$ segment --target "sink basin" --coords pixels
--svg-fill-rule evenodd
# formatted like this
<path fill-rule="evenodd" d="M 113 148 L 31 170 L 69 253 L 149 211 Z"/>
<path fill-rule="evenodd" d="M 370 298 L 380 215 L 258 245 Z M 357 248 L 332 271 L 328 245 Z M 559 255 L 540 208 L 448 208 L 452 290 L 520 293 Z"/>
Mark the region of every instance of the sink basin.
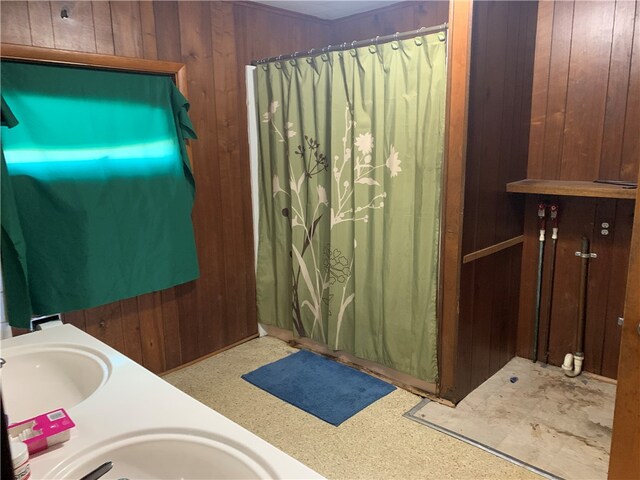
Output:
<path fill-rule="evenodd" d="M 107 381 L 111 372 L 111 364 L 106 356 L 99 352 L 85 347 L 60 344 L 48 344 L 44 346 L 32 345 L 3 348 L 1 356 L 7 361 L 1 370 L 2 392 L 5 408 L 11 424 L 59 408 L 70 409 L 87 399 Z"/>
<path fill-rule="evenodd" d="M 47 474 L 46 478 L 60 478 L 79 479 L 107 461 L 113 462 L 113 467 L 102 479 L 222 479 L 257 479 L 276 478 L 276 474 L 271 470 L 267 463 L 249 450 L 228 439 L 205 432 L 173 430 L 168 432 L 158 430 L 134 433 L 110 439 L 77 454 Z"/>

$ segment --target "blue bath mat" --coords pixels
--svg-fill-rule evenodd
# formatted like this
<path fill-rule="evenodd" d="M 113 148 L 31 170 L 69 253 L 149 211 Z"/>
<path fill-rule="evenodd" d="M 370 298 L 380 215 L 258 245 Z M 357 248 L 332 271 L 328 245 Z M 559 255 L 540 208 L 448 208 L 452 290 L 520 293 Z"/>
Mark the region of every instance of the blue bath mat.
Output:
<path fill-rule="evenodd" d="M 301 409 L 333 425 L 337 426 L 361 410 L 394 390 L 394 386 L 347 366 L 308 351 L 302 350 L 273 363 L 268 364 L 242 376 L 248 382 Z"/>

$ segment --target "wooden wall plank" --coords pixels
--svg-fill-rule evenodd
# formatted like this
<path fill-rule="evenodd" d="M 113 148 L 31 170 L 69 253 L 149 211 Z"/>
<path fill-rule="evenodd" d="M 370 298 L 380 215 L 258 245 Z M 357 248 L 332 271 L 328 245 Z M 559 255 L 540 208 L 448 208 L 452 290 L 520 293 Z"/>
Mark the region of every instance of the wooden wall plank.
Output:
<path fill-rule="evenodd" d="M 225 271 L 221 203 L 220 165 L 216 121 L 213 115 L 215 109 L 211 23 L 209 5 L 204 2 L 179 2 L 181 53 L 189 75 L 189 95 L 191 106 L 190 115 L 199 137 L 193 145 L 193 168 L 198 184 L 194 214 L 200 221 L 194 225 L 200 264 L 201 274 L 196 291 L 198 299 L 197 331 L 200 356 L 222 347 L 220 340 L 226 336 L 228 326 L 224 320 L 231 307 L 226 305 Z"/>
<path fill-rule="evenodd" d="M 67 312 L 63 314 L 63 323 L 69 323 L 82 330 L 86 330 L 86 323 L 85 314 L 84 310 L 79 310 L 77 311 Z"/>
<path fill-rule="evenodd" d="M 142 45 L 144 54 L 144 58 L 151 59 L 158 59 L 157 49 L 156 34 L 154 9 L 152 0 L 141 0 L 139 3 L 141 29 L 142 31 Z"/>
<path fill-rule="evenodd" d="M 511 287 L 517 283 L 517 277 L 511 278 L 511 249 L 494 254 L 492 269 L 487 273 L 502 281 L 502 287 L 496 288 L 498 286 L 493 283 L 491 294 L 490 333 L 490 337 L 488 361 L 488 367 L 486 373 L 486 380 L 500 369 L 509 359 L 505 354 L 508 344 L 508 340 L 507 336 L 509 319 L 512 318 L 517 311 L 517 303 L 515 311 L 509 309 L 514 305 L 509 303 L 509 295 Z M 490 284 L 494 282 L 486 282 L 484 278 L 481 278 L 477 281 Z"/>
<path fill-rule="evenodd" d="M 110 2 L 114 44 L 114 50 L 116 55 L 132 57 L 144 58 L 142 31 L 139 2 L 117 1 Z"/>
<path fill-rule="evenodd" d="M 86 331 L 93 336 L 119 351 L 123 351 L 124 347 L 124 342 L 122 326 L 122 314 L 120 304 L 117 302 L 85 310 L 86 326 Z"/>
<path fill-rule="evenodd" d="M 550 68 L 550 56 L 553 34 L 554 2 L 548 1 L 539 2 L 538 11 L 533 79 L 531 113 L 528 165 L 527 178 L 542 178 L 544 151 L 544 136 L 546 128 L 546 111 L 549 85 L 548 81 Z"/>
<path fill-rule="evenodd" d="M 472 348 L 471 369 L 472 373 L 471 382 L 471 388 L 475 388 L 491 376 L 490 365 L 493 315 L 493 299 L 494 289 L 498 284 L 503 285 L 496 277 L 496 260 L 502 256 L 496 253 L 496 255 L 482 258 L 476 261 L 475 277 L 473 282 L 475 302 L 473 306 L 473 316 L 469 319 L 460 318 L 460 322 L 472 320 L 472 341 L 470 345 L 463 346 L 459 344 L 459 348 Z M 461 291 L 461 300 L 469 293 Z M 484 280 L 491 277 L 494 281 L 490 282 Z"/>
<path fill-rule="evenodd" d="M 493 175 L 497 173 L 494 168 L 483 165 L 483 161 L 492 162 L 498 160 L 486 151 L 494 146 L 495 139 L 489 139 L 485 137 L 488 132 L 493 131 L 500 135 L 501 129 L 491 128 L 486 124 L 492 114 L 498 118 L 492 119 L 500 125 L 501 119 L 487 99 L 502 101 L 502 95 L 498 94 L 502 86 L 494 85 L 497 79 L 503 80 L 503 68 L 496 68 L 500 63 L 505 50 L 505 41 L 496 46 L 498 36 L 491 32 L 506 32 L 506 29 L 488 29 L 489 22 L 495 21 L 498 7 L 496 2 L 478 3 L 474 6 L 469 101 L 469 119 L 468 144 L 465 178 L 465 211 L 462 236 L 463 254 L 468 253 L 464 249 L 466 244 L 470 244 L 470 251 L 475 251 L 490 245 L 478 240 L 478 235 L 485 231 L 480 222 L 489 221 L 495 223 L 494 213 L 491 209 L 493 201 L 492 192 L 488 195 L 483 171 Z M 485 381 L 490 370 L 490 358 L 492 326 L 492 287 L 489 283 L 477 281 L 493 263 L 493 259 L 488 257 L 476 261 L 472 283 L 474 303 L 469 309 L 469 316 L 460 316 L 460 329 L 464 323 L 471 323 L 471 342 L 462 348 L 471 348 L 470 364 L 466 365 L 458 361 L 459 368 L 471 370 L 470 388 Z M 470 292 L 460 289 L 461 304 Z M 487 229 L 493 234 L 491 226 Z M 495 87 L 497 92 L 491 91 Z M 459 343 L 459 350 L 463 344 Z"/>
<path fill-rule="evenodd" d="M 458 345 L 464 345 L 464 348 L 458 348 L 455 359 L 456 364 L 455 377 L 452 381 L 454 386 L 449 387 L 447 394 L 452 401 L 460 400 L 469 392 L 473 390 L 472 377 L 473 345 L 474 341 L 473 336 L 473 321 L 468 321 L 474 317 L 474 310 L 476 306 L 476 289 L 475 282 L 478 277 L 476 274 L 476 262 L 470 262 L 462 266 L 460 281 L 460 291 L 465 293 L 460 297 L 460 320 L 458 323 L 457 341 Z"/>
<path fill-rule="evenodd" d="M 609 65 L 610 61 L 615 1 L 603 1 L 596 2 L 575 2 L 569 70 L 569 79 L 561 165 L 558 178 L 566 180 L 592 180 L 598 178 L 601 152 Z"/>
<path fill-rule="evenodd" d="M 92 3 L 80 1 L 71 2 L 59 1 L 51 1 L 51 14 L 54 38 L 54 44 L 55 48 L 60 49 L 94 53 L 96 52 L 96 44 L 94 32 L 94 27 Z M 63 9 L 67 9 L 68 18 L 61 18 L 61 12 Z"/>
<path fill-rule="evenodd" d="M 607 236 L 601 234 L 601 223 L 605 222 L 617 227 L 615 218 L 616 210 L 616 200 L 598 199 L 595 203 L 595 211 L 593 231 L 588 235 L 591 239 L 590 250 L 598 255 L 598 258 L 589 262 L 589 281 L 587 285 L 587 303 L 585 329 L 584 350 L 589 353 L 584 359 L 583 370 L 602 375 L 603 348 L 609 290 L 606 286 L 610 284 L 612 272 L 611 268 L 612 264 L 614 236 L 613 226 Z"/>
<path fill-rule="evenodd" d="M 53 48 L 54 43 L 51 5 L 47 2 L 37 1 L 28 2 L 29 22 L 31 28 L 32 44 L 34 46 Z"/>
<path fill-rule="evenodd" d="M 239 116 L 238 104 L 240 76 L 237 69 L 226 67 L 236 62 L 234 17 L 232 4 L 221 2 L 210 3 L 213 38 L 214 90 L 216 101 L 215 110 L 218 127 L 218 143 L 220 163 L 220 172 L 222 227 L 225 256 L 226 290 L 236 301 L 235 307 L 225 313 L 235 318 L 230 323 L 232 337 L 247 336 L 246 326 L 241 319 L 247 318 L 248 290 L 250 286 L 245 281 L 245 272 L 251 272 L 254 266 L 253 243 L 246 240 L 252 240 L 252 230 L 246 231 L 245 227 L 251 222 L 250 185 L 250 174 L 248 158 L 244 158 L 240 162 L 240 129 L 245 127 L 246 119 Z M 238 215 L 237 208 L 243 213 Z"/>
<path fill-rule="evenodd" d="M 636 4 L 632 55 L 630 73 L 629 88 L 627 98 L 627 107 L 624 130 L 624 135 L 622 155 L 622 160 L 619 174 L 621 179 L 635 181 L 638 175 L 638 166 L 640 162 L 640 135 L 637 134 L 640 123 L 640 6 L 637 0 Z M 625 35 L 629 35 L 629 30 L 627 30 Z"/>
<path fill-rule="evenodd" d="M 637 7 L 637 2 L 619 1 L 616 4 L 610 64 L 608 75 L 607 94 L 607 101 L 605 113 L 599 176 L 602 179 L 608 179 L 619 178 L 622 160 L 622 149 L 624 135 L 619 135 L 624 129 L 627 107 L 627 95 L 629 88 L 633 38 L 628 32 L 633 32 L 634 26 L 634 19 Z"/>
<path fill-rule="evenodd" d="M 137 297 L 138 311 L 138 316 L 140 324 L 140 335 L 142 342 L 142 356 L 145 367 L 155 373 L 160 373 L 166 370 L 164 327 L 162 315 L 161 298 L 160 292 L 155 292 L 143 295 Z"/>
<path fill-rule="evenodd" d="M 571 51 L 572 29 L 567 27 L 573 24 L 574 2 L 554 2 L 553 30 L 550 54 L 548 84 L 555 87 L 548 89 L 545 121 L 543 155 L 541 161 L 541 171 L 544 178 L 559 179 L 563 147 L 563 132 L 565 123 L 569 74 L 569 63 Z"/>
<path fill-rule="evenodd" d="M 142 353 L 142 339 L 140 329 L 140 319 L 138 313 L 138 305 L 136 297 L 120 301 L 122 317 L 122 323 L 124 346 L 122 353 L 142 365 L 145 365 Z"/>
<path fill-rule="evenodd" d="M 502 361 L 507 362 L 516 355 L 518 320 L 518 316 L 513 312 L 519 312 L 521 283 L 512 282 L 509 286 L 507 298 L 509 305 L 509 314 L 507 318 L 508 325 L 507 330 L 507 337 L 506 350 Z M 514 279 L 521 278 L 521 261 L 523 253 L 523 244 L 512 249 L 511 254 L 511 271 L 508 278 Z"/>
<path fill-rule="evenodd" d="M 469 102 L 473 107 L 469 108 L 469 120 L 467 154 L 468 158 L 479 159 L 482 154 L 484 139 L 483 133 L 485 110 L 482 100 L 487 94 L 487 40 L 486 29 L 488 22 L 488 9 L 481 5 L 475 9 L 473 21 L 475 27 L 472 33 L 472 60 L 471 64 Z M 467 234 L 462 237 L 462 252 L 464 256 L 487 246 L 477 248 L 476 235 L 479 212 L 478 200 L 480 196 L 480 173 L 482 169 L 481 161 L 470 161 L 466 166 L 465 194 L 464 198 L 465 206 L 464 229 Z"/>
<path fill-rule="evenodd" d="M 487 242 L 497 243 L 522 234 L 523 224 L 522 214 L 523 208 L 522 199 L 506 193 L 503 188 L 503 184 L 526 175 L 526 167 L 525 156 L 517 153 L 528 146 L 528 129 L 522 129 L 521 124 L 527 124 L 530 116 L 531 91 L 530 84 L 524 81 L 524 75 L 527 68 L 533 64 L 533 55 L 522 55 L 521 52 L 533 52 L 533 47 L 527 45 L 527 27 L 530 20 L 535 18 L 534 12 L 536 5 L 531 2 L 507 2 L 505 17 L 507 19 L 506 40 L 503 74 L 502 111 L 502 131 L 496 153 L 498 174 L 488 179 L 487 183 L 495 196 L 494 212 L 495 218 L 493 237 L 485 237 Z M 525 88 L 528 95 L 524 95 Z"/>
<path fill-rule="evenodd" d="M 161 2 L 153 2 L 154 17 L 156 32 L 156 46 L 159 58 L 166 60 L 181 62 L 182 58 L 180 47 L 180 27 L 178 5 L 177 1 L 163 1 Z"/>
<path fill-rule="evenodd" d="M 248 45 L 251 43 L 247 37 L 246 30 L 239 28 L 234 28 L 235 61 L 237 65 L 236 80 L 238 91 L 236 102 L 236 109 L 238 117 L 237 150 L 238 158 L 245 159 L 249 162 L 249 152 L 248 129 L 244 128 L 247 116 L 245 67 L 253 58 Z M 245 262 L 251 260 L 244 272 L 244 278 L 247 314 L 244 327 L 246 332 L 254 332 L 256 327 L 254 319 L 257 319 L 257 307 L 255 283 L 255 268 L 253 215 L 242 219 L 243 223 L 242 227 L 245 233 L 245 242 L 242 249 L 247 255 Z M 234 25 L 238 26 L 247 25 L 248 20 L 246 15 L 248 8 L 239 8 L 234 4 L 232 11 Z M 241 183 L 240 194 L 244 202 L 252 200 L 251 182 L 245 181 Z M 246 162 L 244 174 L 248 180 L 250 173 L 250 164 Z M 252 213 L 252 204 L 245 211 Z"/>
<path fill-rule="evenodd" d="M 163 328 L 164 338 L 163 338 L 165 357 L 165 364 L 166 370 L 170 370 L 183 364 L 182 345 L 182 341 L 180 329 L 181 324 L 190 325 L 186 318 L 181 319 L 180 311 L 176 295 L 176 288 L 171 288 L 160 292 L 161 298 Z"/>
<path fill-rule="evenodd" d="M 114 36 L 112 26 L 112 22 L 110 2 L 104 2 L 100 1 L 93 3 L 94 34 L 96 45 L 96 52 L 103 54 L 114 54 Z"/>
<path fill-rule="evenodd" d="M 614 222 L 612 226 L 613 238 L 613 244 L 611 258 L 611 269 L 613 273 L 608 284 L 607 309 L 604 316 L 604 325 L 602 353 L 601 374 L 606 377 L 617 378 L 620 345 L 621 339 L 621 329 L 617 321 L 618 317 L 624 317 L 625 300 L 627 285 L 627 278 L 629 262 L 629 253 L 631 246 L 631 234 L 632 234 L 634 202 L 628 201 L 617 201 Z"/>
<path fill-rule="evenodd" d="M 520 287 L 520 294 L 517 333 L 516 355 L 526 358 L 532 358 L 533 331 L 535 302 L 535 296 L 537 285 L 537 261 L 539 253 L 538 228 L 536 213 L 539 200 L 537 196 L 529 195 L 526 199 L 524 214 L 524 238 L 522 254 L 522 261 Z"/>
<path fill-rule="evenodd" d="M 2 42 L 26 45 L 32 45 L 32 40 L 29 20 L 28 1 L 2 1 L 0 4 L 0 33 Z"/>
<path fill-rule="evenodd" d="M 486 65 L 483 75 L 484 79 L 482 90 L 476 92 L 473 77 L 470 98 L 470 106 L 482 101 L 481 139 L 482 148 L 474 158 L 469 151 L 468 164 L 477 164 L 477 189 L 474 196 L 470 196 L 469 201 L 473 202 L 476 210 L 473 230 L 464 232 L 463 237 L 472 234 L 474 238 L 474 250 L 486 247 L 508 238 L 495 238 L 496 224 L 506 220 L 497 217 L 498 207 L 501 202 L 508 197 L 503 186 L 506 182 L 504 176 L 505 170 L 500 168 L 500 164 L 503 134 L 510 129 L 504 118 L 505 82 L 505 73 L 512 69 L 506 62 L 506 50 L 513 45 L 516 33 L 513 29 L 493 27 L 497 18 L 503 25 L 509 23 L 508 10 L 510 2 L 485 2 L 475 11 L 487 9 L 486 24 L 482 26 L 481 35 L 486 38 L 486 44 L 482 47 L 487 53 L 483 61 Z M 503 125 L 507 128 L 495 128 L 495 125 Z M 474 100 L 474 93 L 482 98 Z M 507 33 L 511 33 L 512 37 L 508 38 Z M 468 224 L 465 218 L 465 230 Z M 465 192 L 465 203 L 468 203 Z M 467 181 L 471 178 L 468 173 Z M 472 61 L 472 69 L 475 57 Z"/>

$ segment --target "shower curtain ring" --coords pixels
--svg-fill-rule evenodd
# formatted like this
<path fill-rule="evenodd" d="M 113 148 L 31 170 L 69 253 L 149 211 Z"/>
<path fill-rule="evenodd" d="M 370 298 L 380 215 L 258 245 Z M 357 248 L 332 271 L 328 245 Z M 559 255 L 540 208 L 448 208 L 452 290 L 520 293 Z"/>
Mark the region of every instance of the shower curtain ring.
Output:
<path fill-rule="evenodd" d="M 394 36 L 394 41 L 398 42 L 396 41 L 398 41 L 399 32 L 396 32 Z"/>
<path fill-rule="evenodd" d="M 375 41 L 375 45 L 378 45 L 379 39 L 381 37 L 377 36 L 376 35 Z"/>

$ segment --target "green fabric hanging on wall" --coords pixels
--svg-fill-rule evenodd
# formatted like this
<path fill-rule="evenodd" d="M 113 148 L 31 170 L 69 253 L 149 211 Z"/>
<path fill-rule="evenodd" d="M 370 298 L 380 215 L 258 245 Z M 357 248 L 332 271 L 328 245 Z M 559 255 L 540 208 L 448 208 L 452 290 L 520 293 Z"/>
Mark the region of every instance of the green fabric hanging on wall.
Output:
<path fill-rule="evenodd" d="M 32 312 L 27 280 L 27 271 L 26 248 L 11 182 L 9 176 L 3 149 L 1 153 L 0 178 L 1 236 L 0 241 L 3 277 L 9 281 L 4 280 L 4 290 L 7 319 L 11 319 L 14 326 L 22 328 L 28 328 Z M 19 123 L 2 96 L 1 105 L 2 127 L 13 128 Z"/>
<path fill-rule="evenodd" d="M 194 194 L 194 182 L 186 152 L 184 139 L 196 137 L 187 114 L 188 104 L 169 77 L 163 76 L 2 61 L 2 93 L 20 121 L 19 125 L 3 133 L 3 148 L 26 246 L 29 291 L 34 314 L 47 314 L 91 307 L 169 287 L 195 279 L 199 274 L 191 216 Z M 15 281 L 10 272 L 5 272 L 5 285 Z"/>
<path fill-rule="evenodd" d="M 325 344 L 336 350 L 343 350 L 431 382 L 437 381 L 437 334 L 436 303 L 440 225 L 440 207 L 446 88 L 446 36 L 442 33 L 340 52 L 331 52 L 315 57 L 259 65 L 256 70 L 256 98 L 260 122 L 259 135 L 260 212 L 257 283 L 259 321 L 290 330 Z"/>

